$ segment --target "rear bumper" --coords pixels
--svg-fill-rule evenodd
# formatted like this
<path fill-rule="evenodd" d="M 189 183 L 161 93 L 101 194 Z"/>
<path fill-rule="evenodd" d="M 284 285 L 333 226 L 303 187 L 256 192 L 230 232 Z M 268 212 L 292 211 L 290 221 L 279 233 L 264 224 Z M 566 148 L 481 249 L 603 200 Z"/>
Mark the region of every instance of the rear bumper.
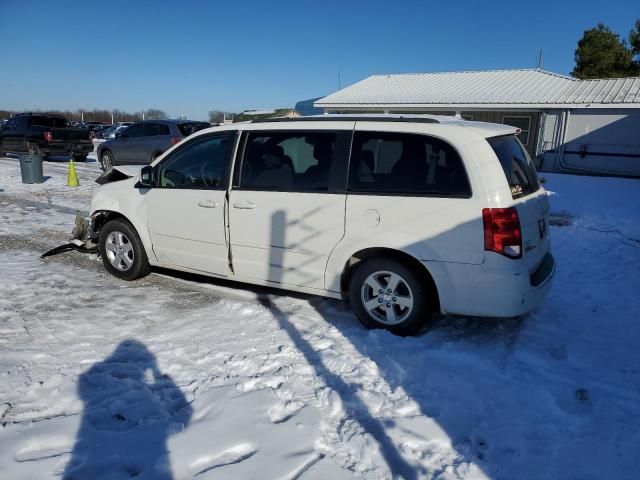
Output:
<path fill-rule="evenodd" d="M 480 265 L 457 264 L 441 262 L 425 262 L 426 268 L 431 272 L 438 289 L 442 313 L 488 317 L 513 317 L 525 314 L 540 305 L 546 297 L 551 287 L 556 268 L 554 259 L 551 253 L 547 253 L 537 270 L 531 274 L 516 263 L 503 257 L 497 258 L 487 255 L 487 261 Z"/>

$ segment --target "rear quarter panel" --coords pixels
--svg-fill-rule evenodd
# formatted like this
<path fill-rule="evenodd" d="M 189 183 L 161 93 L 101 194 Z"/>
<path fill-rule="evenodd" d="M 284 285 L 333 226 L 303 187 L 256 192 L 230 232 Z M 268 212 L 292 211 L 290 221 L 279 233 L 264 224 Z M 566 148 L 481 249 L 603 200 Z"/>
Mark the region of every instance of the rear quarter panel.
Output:
<path fill-rule="evenodd" d="M 478 171 L 477 159 L 474 153 L 476 146 L 483 138 L 460 127 L 447 125 L 390 125 L 378 126 L 374 123 L 369 123 L 359 129 L 370 131 L 391 131 L 428 134 L 445 140 L 457 150 L 463 160 L 472 191 L 471 198 L 445 198 L 421 196 L 391 196 L 360 194 L 351 194 L 347 196 L 345 220 L 345 236 L 334 250 L 328 262 L 325 279 L 325 289 L 332 291 L 340 291 L 340 278 L 344 268 L 352 255 L 367 248 L 388 248 L 404 252 L 423 262 L 450 262 L 477 265 L 484 262 L 484 241 L 482 217 L 482 208 L 487 204 L 487 195 L 482 175 Z"/>

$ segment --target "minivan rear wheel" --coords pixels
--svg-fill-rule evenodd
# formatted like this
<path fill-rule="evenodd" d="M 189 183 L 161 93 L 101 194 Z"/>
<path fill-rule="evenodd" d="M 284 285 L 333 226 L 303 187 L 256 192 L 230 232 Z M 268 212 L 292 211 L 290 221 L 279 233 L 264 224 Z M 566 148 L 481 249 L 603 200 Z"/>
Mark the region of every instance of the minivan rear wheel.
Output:
<path fill-rule="evenodd" d="M 360 321 L 368 328 L 384 328 L 396 334 L 405 336 L 415 334 L 431 319 L 434 309 L 434 296 L 427 284 L 415 271 L 399 261 L 387 259 L 371 259 L 364 261 L 357 265 L 352 275 L 349 288 L 349 295 L 352 308 Z"/>
<path fill-rule="evenodd" d="M 130 223 L 122 219 L 115 219 L 106 223 L 100 232 L 99 239 L 99 251 L 107 271 L 116 277 L 128 281 L 143 277 L 150 273 L 151 269 L 144 247 L 136 231 Z"/>

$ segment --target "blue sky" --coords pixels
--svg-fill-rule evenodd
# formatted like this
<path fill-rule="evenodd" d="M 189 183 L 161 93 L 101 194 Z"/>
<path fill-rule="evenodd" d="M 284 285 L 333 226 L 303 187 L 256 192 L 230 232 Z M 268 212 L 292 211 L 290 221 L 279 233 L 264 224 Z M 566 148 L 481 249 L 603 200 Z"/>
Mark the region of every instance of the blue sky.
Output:
<path fill-rule="evenodd" d="M 544 49 L 544 69 L 567 74 L 572 70 L 575 46 L 583 31 L 602 21 L 625 38 L 640 14 L 637 1 L 579 1 L 491 2 L 395 0 L 376 1 L 245 1 L 239 2 L 105 0 L 59 1 L 0 0 L 0 108 L 19 110 L 41 108 L 116 108 L 133 111 L 156 107 L 176 116 L 183 114 L 195 119 L 205 119 L 210 109 L 237 111 L 250 108 L 290 107 L 302 99 L 325 95 L 337 90 L 339 69 L 343 87 L 375 73 L 421 72 L 534 67 L 539 50 Z"/>

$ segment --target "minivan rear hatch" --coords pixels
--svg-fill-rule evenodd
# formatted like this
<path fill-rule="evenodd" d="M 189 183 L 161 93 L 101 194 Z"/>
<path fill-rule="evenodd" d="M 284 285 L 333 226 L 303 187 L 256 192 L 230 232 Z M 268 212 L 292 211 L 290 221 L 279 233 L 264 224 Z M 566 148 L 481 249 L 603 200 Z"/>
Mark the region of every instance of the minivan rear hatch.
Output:
<path fill-rule="evenodd" d="M 530 273 L 532 273 L 539 267 L 550 247 L 549 232 L 549 204 L 546 192 L 541 186 L 533 163 L 515 134 L 486 138 L 499 160 L 510 188 L 512 198 L 514 201 L 513 205 L 518 211 L 522 236 L 522 257 Z"/>

